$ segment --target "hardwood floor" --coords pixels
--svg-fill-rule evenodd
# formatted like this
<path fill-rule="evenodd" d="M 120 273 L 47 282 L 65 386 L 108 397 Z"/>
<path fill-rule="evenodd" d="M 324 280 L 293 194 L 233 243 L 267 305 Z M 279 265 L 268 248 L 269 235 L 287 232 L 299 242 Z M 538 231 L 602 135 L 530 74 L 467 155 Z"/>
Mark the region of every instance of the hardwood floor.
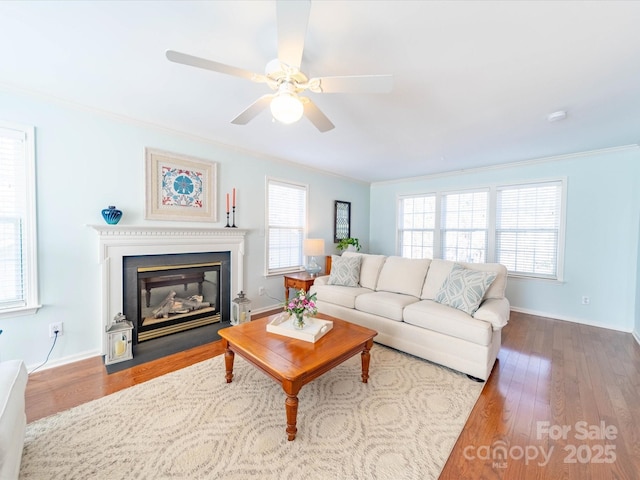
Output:
<path fill-rule="evenodd" d="M 511 312 L 511 322 L 503 329 L 503 344 L 496 365 L 447 462 L 440 478 L 445 479 L 637 479 L 640 466 L 640 347 L 630 334 Z M 99 357 L 35 373 L 30 376 L 26 393 L 27 417 L 30 422 L 223 353 L 220 341 L 209 344 L 109 375 Z M 371 366 L 371 374 L 375 375 L 375 365 Z"/>

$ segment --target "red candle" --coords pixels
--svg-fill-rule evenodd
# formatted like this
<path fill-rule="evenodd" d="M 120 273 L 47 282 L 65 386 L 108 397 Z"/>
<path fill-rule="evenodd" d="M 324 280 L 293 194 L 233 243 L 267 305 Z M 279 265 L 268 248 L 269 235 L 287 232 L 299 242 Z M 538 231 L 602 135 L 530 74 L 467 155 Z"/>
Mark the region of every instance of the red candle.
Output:
<path fill-rule="evenodd" d="M 229 211 L 229 195 L 227 192 L 226 197 L 226 212 L 228 215 Z"/>
<path fill-rule="evenodd" d="M 233 207 L 237 206 L 236 205 L 236 190 L 237 189 L 233 188 Z"/>

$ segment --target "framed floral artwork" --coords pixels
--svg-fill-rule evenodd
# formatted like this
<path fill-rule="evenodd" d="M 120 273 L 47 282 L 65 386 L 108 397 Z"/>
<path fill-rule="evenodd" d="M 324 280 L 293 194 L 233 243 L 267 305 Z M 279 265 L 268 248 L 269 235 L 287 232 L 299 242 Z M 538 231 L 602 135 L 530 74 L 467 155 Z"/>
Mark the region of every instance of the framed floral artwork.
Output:
<path fill-rule="evenodd" d="M 154 149 L 145 148 L 145 219 L 213 222 L 217 222 L 216 188 L 217 182 L 217 162 L 212 162 L 192 157 Z"/>

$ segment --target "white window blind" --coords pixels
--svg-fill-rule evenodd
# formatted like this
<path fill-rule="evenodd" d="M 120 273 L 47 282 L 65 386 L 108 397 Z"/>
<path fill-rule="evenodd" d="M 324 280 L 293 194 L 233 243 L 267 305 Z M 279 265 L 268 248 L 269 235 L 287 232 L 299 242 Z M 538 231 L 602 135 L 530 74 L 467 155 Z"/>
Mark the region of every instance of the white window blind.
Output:
<path fill-rule="evenodd" d="M 302 269 L 303 263 L 303 240 L 305 236 L 305 231 L 307 215 L 307 187 L 303 185 L 269 179 L 267 179 L 267 221 L 268 225 L 267 248 L 267 274 L 283 273 Z"/>
<path fill-rule="evenodd" d="M 400 255 L 407 258 L 434 258 L 434 247 L 436 216 L 436 195 L 405 197 L 400 200 L 400 224 L 399 233 Z"/>
<path fill-rule="evenodd" d="M 561 220 L 562 196 L 562 183 L 558 181 L 535 184 L 500 187 L 497 192 L 496 247 L 497 261 L 506 266 L 509 272 L 521 275 L 558 279 L 558 261 Z"/>
<path fill-rule="evenodd" d="M 488 202 L 489 198 L 488 191 L 474 191 L 476 192 L 454 193 L 442 195 L 441 220 L 441 230 L 442 258 L 447 260 L 474 263 L 486 263 L 487 253 L 488 225 Z"/>
<path fill-rule="evenodd" d="M 4 314 L 37 307 L 37 286 L 35 258 L 35 180 L 33 150 L 33 129 L 14 128 L 0 123 L 0 313 Z"/>

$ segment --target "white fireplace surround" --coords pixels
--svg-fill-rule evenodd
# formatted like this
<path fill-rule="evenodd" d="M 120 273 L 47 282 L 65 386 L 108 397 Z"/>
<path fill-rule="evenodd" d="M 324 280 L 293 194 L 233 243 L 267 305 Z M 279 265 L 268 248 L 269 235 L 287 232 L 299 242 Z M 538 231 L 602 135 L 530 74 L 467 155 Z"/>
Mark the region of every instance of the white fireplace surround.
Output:
<path fill-rule="evenodd" d="M 102 353 L 106 352 L 106 326 L 111 323 L 115 315 L 123 311 L 123 258 L 127 256 L 174 254 L 187 253 L 230 252 L 231 269 L 230 282 L 232 295 L 243 290 L 243 265 L 246 230 L 231 228 L 174 227 L 113 225 L 89 225 L 99 234 L 100 259 L 102 270 Z"/>

